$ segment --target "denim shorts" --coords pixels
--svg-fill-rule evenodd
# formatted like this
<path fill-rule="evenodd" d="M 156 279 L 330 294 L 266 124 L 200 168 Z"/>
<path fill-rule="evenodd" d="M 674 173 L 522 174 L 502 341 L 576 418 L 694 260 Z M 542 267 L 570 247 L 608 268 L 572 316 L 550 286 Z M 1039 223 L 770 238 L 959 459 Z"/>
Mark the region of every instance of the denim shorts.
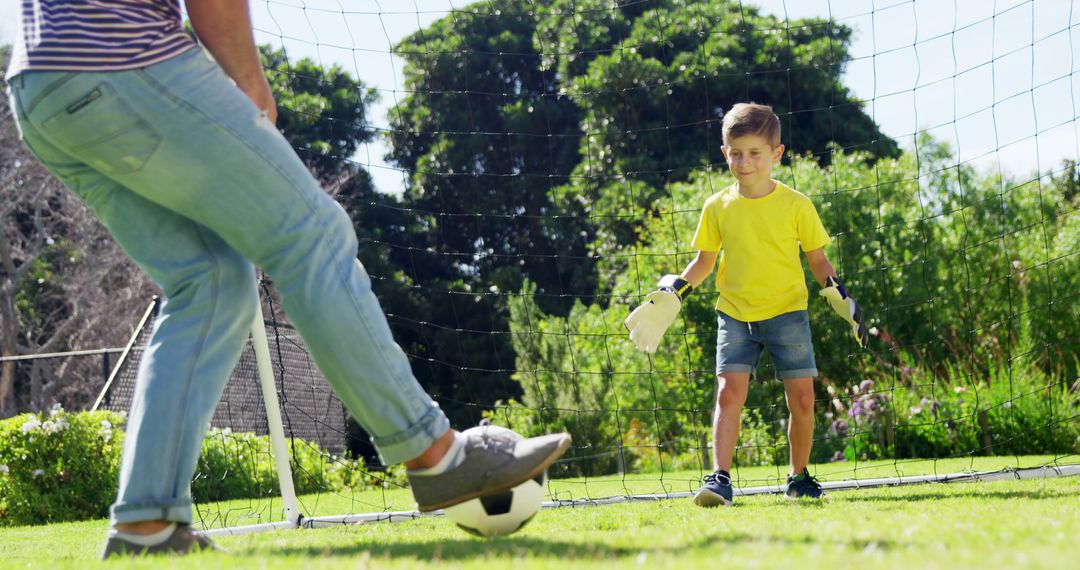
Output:
<path fill-rule="evenodd" d="M 776 376 L 781 379 L 812 377 L 818 376 L 814 354 L 808 312 L 804 310 L 785 313 L 763 321 L 747 322 L 738 320 L 718 311 L 717 351 L 716 356 L 716 373 L 729 372 L 756 372 L 763 350 L 767 348 L 775 365 Z"/>

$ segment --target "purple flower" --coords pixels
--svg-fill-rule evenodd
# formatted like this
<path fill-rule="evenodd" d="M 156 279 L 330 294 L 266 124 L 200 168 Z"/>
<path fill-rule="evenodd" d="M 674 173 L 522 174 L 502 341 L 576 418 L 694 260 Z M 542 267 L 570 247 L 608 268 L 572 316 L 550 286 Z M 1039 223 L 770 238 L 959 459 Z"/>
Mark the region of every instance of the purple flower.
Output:
<path fill-rule="evenodd" d="M 860 392 L 864 393 L 864 394 L 869 392 L 873 389 L 874 385 L 873 381 L 869 379 L 865 379 L 860 383 L 859 388 Z"/>
<path fill-rule="evenodd" d="M 837 450 L 829 461 L 833 462 L 837 462 L 846 461 L 846 458 L 841 450 Z"/>
<path fill-rule="evenodd" d="M 829 432 L 832 434 L 842 438 L 847 436 L 849 428 L 848 422 L 841 419 L 837 419 L 830 424 Z"/>
<path fill-rule="evenodd" d="M 851 409 L 849 412 L 849 415 L 856 418 L 862 416 L 866 413 L 861 403 L 862 402 L 854 402 Z"/>

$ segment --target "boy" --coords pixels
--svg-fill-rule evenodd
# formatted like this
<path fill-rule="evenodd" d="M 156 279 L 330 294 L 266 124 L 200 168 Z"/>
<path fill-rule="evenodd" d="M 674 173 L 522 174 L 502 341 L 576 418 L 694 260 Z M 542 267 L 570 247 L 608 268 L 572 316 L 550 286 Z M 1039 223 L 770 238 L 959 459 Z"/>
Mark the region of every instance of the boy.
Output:
<path fill-rule="evenodd" d="M 790 472 L 784 492 L 791 498 L 824 496 L 822 488 L 807 470 L 814 428 L 814 400 L 813 377 L 817 375 L 807 310 L 808 294 L 798 253 L 801 248 L 826 300 L 851 326 L 859 346 L 866 347 L 867 331 L 856 301 L 849 297 L 822 249 L 830 239 L 808 197 L 771 178 L 771 170 L 783 156 L 779 120 L 768 105 L 738 103 L 723 117 L 723 151 L 736 183 L 707 199 L 693 241 L 697 256 L 679 276 L 668 275 L 660 280 L 659 287 L 624 322 L 637 349 L 654 354 L 661 336 L 677 315 L 682 300 L 710 274 L 720 256 L 716 280 L 718 323 L 716 367 L 717 397 L 713 420 L 714 472 L 706 476 L 693 501 L 701 507 L 731 505 L 733 492 L 729 473 L 750 378 L 758 364 L 763 348 L 768 350 L 784 383 L 789 413 Z"/>

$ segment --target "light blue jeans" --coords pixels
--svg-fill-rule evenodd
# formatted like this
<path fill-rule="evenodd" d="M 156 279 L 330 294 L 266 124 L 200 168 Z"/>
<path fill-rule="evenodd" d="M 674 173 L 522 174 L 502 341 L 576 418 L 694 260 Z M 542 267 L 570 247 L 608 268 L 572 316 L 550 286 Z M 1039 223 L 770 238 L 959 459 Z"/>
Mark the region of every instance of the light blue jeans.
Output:
<path fill-rule="evenodd" d="M 250 332 L 257 295 L 254 266 L 262 268 L 273 280 L 286 311 L 323 373 L 355 418 L 367 430 L 387 465 L 417 457 L 450 427 L 446 416 L 415 380 L 405 354 L 395 342 L 357 254 L 358 243 L 349 216 L 319 186 L 281 134 L 201 49 L 195 48 L 168 61 L 140 70 L 100 73 L 28 72 L 11 79 L 12 106 L 26 142 L 36 156 L 91 208 L 121 246 L 160 286 L 166 298 L 140 367 L 127 429 L 117 500 L 111 511 L 113 524 L 160 519 L 184 523 L 192 522 L 190 484 L 210 418 Z"/>

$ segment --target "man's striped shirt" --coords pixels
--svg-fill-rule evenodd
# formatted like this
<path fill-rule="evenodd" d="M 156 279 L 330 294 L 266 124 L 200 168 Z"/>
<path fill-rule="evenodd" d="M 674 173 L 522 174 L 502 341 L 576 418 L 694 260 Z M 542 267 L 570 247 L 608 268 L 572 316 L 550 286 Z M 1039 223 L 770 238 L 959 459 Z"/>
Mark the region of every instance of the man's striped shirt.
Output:
<path fill-rule="evenodd" d="M 21 0 L 20 24 L 7 74 L 8 79 L 24 71 L 120 71 L 146 67 L 169 59 L 193 47 L 195 42 L 183 31 L 179 0 Z"/>

